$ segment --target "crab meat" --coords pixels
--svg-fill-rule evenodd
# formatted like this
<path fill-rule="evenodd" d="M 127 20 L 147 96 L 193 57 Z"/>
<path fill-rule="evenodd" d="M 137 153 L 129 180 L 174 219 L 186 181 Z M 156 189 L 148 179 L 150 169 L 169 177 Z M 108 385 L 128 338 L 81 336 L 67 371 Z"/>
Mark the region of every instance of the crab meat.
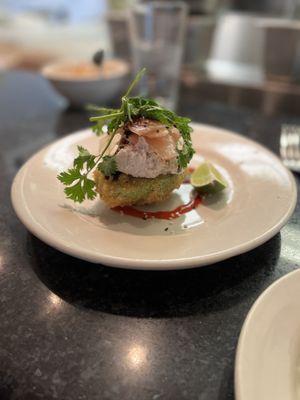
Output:
<path fill-rule="evenodd" d="M 120 172 L 137 177 L 153 178 L 162 174 L 174 174 L 178 173 L 178 163 L 177 159 L 178 155 L 177 148 L 179 148 L 182 140 L 181 134 L 175 126 L 171 127 L 166 126 L 157 121 L 141 118 L 136 121 L 119 128 L 107 151 L 107 155 L 114 155 Z"/>
<path fill-rule="evenodd" d="M 178 171 L 177 157 L 173 157 L 169 159 L 162 159 L 159 154 L 152 149 L 145 138 L 134 135 L 137 139 L 136 145 L 130 144 L 120 149 L 116 155 L 116 160 L 119 171 L 135 177 L 154 178 L 162 174 L 176 174 Z"/>

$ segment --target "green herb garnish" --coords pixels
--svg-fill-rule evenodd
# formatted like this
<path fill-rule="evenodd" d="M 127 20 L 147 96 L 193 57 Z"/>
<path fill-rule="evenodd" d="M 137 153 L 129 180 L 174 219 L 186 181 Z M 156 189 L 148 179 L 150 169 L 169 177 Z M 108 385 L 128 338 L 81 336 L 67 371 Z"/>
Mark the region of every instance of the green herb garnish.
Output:
<path fill-rule="evenodd" d="M 95 156 L 79 145 L 78 148 L 79 153 L 73 164 L 73 168 L 59 174 L 58 179 L 66 186 L 65 193 L 68 198 L 80 203 L 85 199 L 94 199 L 96 196 L 94 181 L 87 177 L 95 167 L 106 176 L 110 177 L 116 174 L 117 170 L 117 164 L 115 158 L 105 154 L 115 135 L 118 129 L 126 124 L 140 117 L 156 120 L 169 127 L 175 126 L 181 133 L 183 140 L 182 146 L 177 149 L 179 170 L 186 168 L 194 153 L 190 134 L 192 129 L 189 125 L 190 119 L 178 116 L 173 112 L 162 107 L 154 100 L 141 97 L 128 97 L 145 72 L 143 68 L 137 75 L 122 98 L 120 109 L 100 108 L 91 105 L 88 109 L 99 115 L 91 117 L 89 121 L 96 122 L 92 129 L 98 135 L 104 134 L 104 126 L 107 125 L 108 142 L 101 154 Z"/>
<path fill-rule="evenodd" d="M 116 174 L 117 170 L 117 164 L 114 156 L 104 156 L 103 159 L 97 167 L 99 171 L 100 171 L 106 176 L 112 176 Z"/>

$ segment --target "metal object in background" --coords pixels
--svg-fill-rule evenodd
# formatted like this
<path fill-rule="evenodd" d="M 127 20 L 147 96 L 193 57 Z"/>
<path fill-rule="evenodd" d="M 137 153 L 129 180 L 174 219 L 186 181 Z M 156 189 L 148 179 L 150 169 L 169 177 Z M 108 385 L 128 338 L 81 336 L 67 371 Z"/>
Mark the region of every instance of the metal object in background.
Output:
<path fill-rule="evenodd" d="M 282 128 L 280 140 L 280 154 L 284 164 L 290 169 L 296 172 L 300 172 L 300 126 L 290 125 L 283 125 Z"/>
<path fill-rule="evenodd" d="M 278 81 L 292 81 L 299 80 L 300 74 L 298 70 L 300 61 L 299 58 L 300 30 L 300 23 L 289 19 L 268 18 L 261 20 L 260 24 L 264 33 L 264 43 L 263 54 L 265 75 L 267 80 Z"/>
<path fill-rule="evenodd" d="M 256 0 L 258 1 L 250 0 L 233 0 L 233 7 L 235 10 L 251 12 L 267 15 L 274 16 L 286 17 L 290 17 L 290 18 L 294 16 L 297 8 L 297 4 L 298 0 Z"/>
<path fill-rule="evenodd" d="M 263 67 L 263 31 L 258 24 L 261 17 L 244 13 L 228 12 L 219 18 L 214 36 L 209 60 L 207 64 L 208 73 L 210 77 L 226 82 L 232 82 L 250 84 L 258 84 L 262 82 L 264 78 Z"/>
<path fill-rule="evenodd" d="M 237 106 L 245 106 L 262 112 L 268 115 L 275 115 L 281 113 L 292 115 L 298 115 L 300 111 L 300 79 L 300 23 L 295 20 L 284 18 L 278 18 L 278 15 L 285 16 L 290 14 L 294 0 L 280 1 L 272 1 L 253 2 L 253 0 L 236 0 L 234 4 L 239 9 L 256 11 L 257 15 L 246 12 L 227 12 L 218 16 L 213 14 L 205 14 L 202 1 L 185 0 L 191 9 L 187 21 L 187 32 L 183 63 L 192 73 L 193 77 L 183 75 L 184 80 L 188 80 L 199 85 L 199 90 L 204 91 L 208 99 Z M 128 23 L 125 11 L 117 13 L 110 14 L 108 18 L 115 55 L 122 58 L 130 59 Z M 218 0 L 218 6 L 229 4 L 230 0 Z"/>
<path fill-rule="evenodd" d="M 234 108 L 243 107 L 254 110 L 268 116 L 274 116 L 282 114 L 293 116 L 300 116 L 300 85 L 293 83 L 281 81 L 282 82 L 269 81 L 258 84 L 251 84 L 231 82 L 225 82 L 221 80 L 216 80 L 203 74 L 196 69 L 188 67 L 184 69 L 183 77 L 183 86 L 184 90 L 192 89 L 198 92 L 204 98 L 208 101 L 221 104 L 226 104 Z"/>
<path fill-rule="evenodd" d="M 277 82 L 281 81 L 290 82 L 300 81 L 300 22 L 285 18 L 266 17 L 239 12 L 227 12 L 219 18 L 216 28 L 212 43 L 211 51 L 207 67 L 208 73 L 211 78 L 226 82 L 242 84 L 262 85 L 267 81 Z"/>

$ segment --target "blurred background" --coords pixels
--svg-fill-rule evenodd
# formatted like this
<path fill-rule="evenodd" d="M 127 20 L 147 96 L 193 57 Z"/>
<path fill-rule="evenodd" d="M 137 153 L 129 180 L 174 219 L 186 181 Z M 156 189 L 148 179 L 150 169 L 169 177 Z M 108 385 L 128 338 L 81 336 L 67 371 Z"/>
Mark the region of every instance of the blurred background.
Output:
<path fill-rule="evenodd" d="M 171 68 L 173 58 L 178 58 L 179 73 L 167 68 L 162 79 L 173 73 L 172 80 L 177 81 L 181 91 L 192 87 L 202 97 L 214 102 L 247 107 L 269 115 L 280 113 L 296 116 L 300 111 L 300 20 L 300 0 L 186 0 L 186 18 L 171 16 L 173 22 L 178 18 L 178 24 L 183 26 L 184 37 L 176 39 L 177 53 L 173 52 L 167 61 Z M 139 46 L 139 24 L 143 23 L 142 30 L 152 37 L 149 19 L 141 22 L 138 14 L 132 19 L 133 10 L 138 10 L 138 3 L 152 3 L 130 0 L 0 0 L 0 73 L 9 70 L 23 70 L 40 73 L 53 84 L 55 88 L 75 106 L 90 102 L 113 104 L 118 94 L 129 80 L 133 70 L 137 69 L 139 63 L 150 64 L 150 58 L 161 65 L 152 49 L 146 57 Z M 79 99 L 86 89 L 82 84 L 78 87 L 73 86 L 71 92 L 62 80 L 62 72 L 67 80 L 81 81 L 91 78 L 95 72 L 91 67 L 96 65 L 103 67 L 102 76 L 107 79 L 117 71 L 125 76 L 122 83 L 109 83 L 109 88 L 102 86 L 97 91 L 103 96 L 91 98 L 85 95 Z M 62 60 L 87 62 L 68 76 L 66 71 L 53 70 L 52 66 Z M 163 35 L 162 27 L 171 23 L 163 16 L 154 35 Z M 164 37 L 163 48 L 172 48 L 171 40 Z M 149 11 L 141 10 L 142 14 Z"/>

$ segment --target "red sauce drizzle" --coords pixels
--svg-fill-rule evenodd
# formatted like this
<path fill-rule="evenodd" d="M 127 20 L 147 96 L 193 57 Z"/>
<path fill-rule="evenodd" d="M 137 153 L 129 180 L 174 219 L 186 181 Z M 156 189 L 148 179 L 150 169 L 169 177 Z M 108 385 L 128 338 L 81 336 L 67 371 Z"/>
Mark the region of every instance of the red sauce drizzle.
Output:
<path fill-rule="evenodd" d="M 186 204 L 181 205 L 178 207 L 170 211 L 143 211 L 135 208 L 131 206 L 117 207 L 111 209 L 115 211 L 127 215 L 134 217 L 140 218 L 146 220 L 151 218 L 169 220 L 177 218 L 184 214 L 189 212 L 198 207 L 201 202 L 201 197 L 197 194 L 196 197 L 192 199 Z M 190 167 L 188 170 L 189 174 L 185 180 L 184 185 L 190 183 L 190 175 L 194 169 Z"/>
<path fill-rule="evenodd" d="M 173 210 L 169 211 L 156 211 L 150 212 L 137 209 L 131 206 L 117 207 L 113 208 L 113 210 L 127 215 L 139 218 L 146 220 L 150 218 L 169 220 L 177 218 L 184 214 L 189 212 L 196 208 L 201 202 L 201 197 L 197 196 L 186 204 L 181 205 Z"/>

